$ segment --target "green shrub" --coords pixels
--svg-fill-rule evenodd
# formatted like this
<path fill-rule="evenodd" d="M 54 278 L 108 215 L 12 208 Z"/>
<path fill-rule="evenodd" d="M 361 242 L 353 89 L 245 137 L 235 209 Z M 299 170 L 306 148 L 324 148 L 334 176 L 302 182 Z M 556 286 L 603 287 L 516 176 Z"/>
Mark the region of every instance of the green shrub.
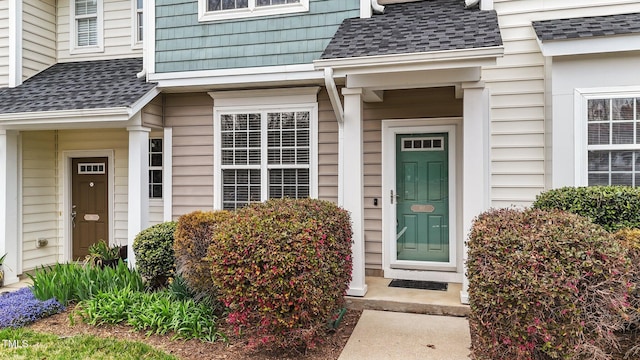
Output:
<path fill-rule="evenodd" d="M 607 230 L 612 232 L 624 228 L 640 228 L 640 188 L 621 186 L 592 186 L 590 187 L 566 187 L 547 191 L 539 195 L 533 205 L 534 208 L 543 209 L 554 209 L 563 210 L 583 216 L 602 226 Z"/>
<path fill-rule="evenodd" d="M 125 288 L 97 294 L 94 298 L 80 302 L 73 313 L 79 315 L 83 322 L 93 325 L 126 323 L 139 331 L 146 331 L 148 335 L 173 333 L 173 338 L 190 339 L 194 338 L 211 342 L 226 338 L 218 329 L 216 316 L 212 312 L 209 306 L 197 303 L 191 299 L 176 300 L 171 293 L 164 291 L 147 293 Z"/>
<path fill-rule="evenodd" d="M 176 222 L 166 222 L 149 227 L 138 234 L 134 240 L 133 248 L 136 259 L 136 268 L 149 284 L 152 289 L 161 288 L 166 286 L 170 277 L 173 276 L 175 269 L 175 260 L 173 247 L 174 237 L 176 226 Z"/>
<path fill-rule="evenodd" d="M 178 220 L 175 236 L 174 248 L 177 273 L 181 275 L 190 288 L 195 292 L 195 299 L 201 299 L 208 297 L 213 299 L 217 296 L 216 289 L 212 279 L 210 270 L 211 266 L 210 262 L 204 259 L 207 255 L 207 250 L 212 242 L 213 236 L 217 230 L 219 225 L 229 219 L 230 213 L 226 211 L 206 212 L 197 211 L 180 216 Z"/>
<path fill-rule="evenodd" d="M 64 305 L 73 302 L 89 299 L 98 293 L 117 289 L 130 288 L 134 290 L 144 290 L 144 284 L 141 276 L 137 271 L 129 269 L 124 261 L 119 261 L 115 268 L 109 267 L 102 268 L 94 266 L 82 266 L 78 264 L 57 264 L 36 269 L 34 275 L 28 275 L 33 282 L 32 291 L 37 299 L 44 300 L 54 298 Z"/>
<path fill-rule="evenodd" d="M 483 213 L 475 220 L 468 241 L 468 259 L 469 297 L 471 308 L 469 320 L 472 337 L 472 358 L 477 360 L 510 359 L 606 359 L 604 351 L 617 343 L 613 332 L 623 328 L 627 309 L 630 288 L 627 255 L 620 243 L 601 227 L 578 215 L 557 211 L 501 209 Z"/>
<path fill-rule="evenodd" d="M 334 314 L 342 307 L 351 276 L 352 265 L 351 254 L 351 227 L 348 213 L 331 203 L 312 199 L 297 200 L 287 199 L 278 199 L 259 204 L 252 204 L 233 213 L 228 221 L 224 222 L 214 236 L 214 243 L 208 248 L 213 279 L 219 290 L 221 299 L 229 309 L 228 321 L 238 331 L 242 331 L 249 336 L 251 345 L 261 345 L 273 347 L 314 346 Z"/>

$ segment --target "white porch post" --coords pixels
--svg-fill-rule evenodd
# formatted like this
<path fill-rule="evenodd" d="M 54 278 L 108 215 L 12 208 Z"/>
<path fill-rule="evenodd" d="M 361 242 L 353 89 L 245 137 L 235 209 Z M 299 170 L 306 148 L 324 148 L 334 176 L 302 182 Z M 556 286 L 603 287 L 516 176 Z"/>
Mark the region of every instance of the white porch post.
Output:
<path fill-rule="evenodd" d="M 137 234 L 148 226 L 149 199 L 148 181 L 149 177 L 149 137 L 150 129 L 142 126 L 133 126 L 127 128 L 129 135 L 129 152 L 128 183 L 128 259 L 130 267 L 135 267 L 135 258 L 133 250 L 133 242 Z"/>
<path fill-rule="evenodd" d="M 463 83 L 462 88 L 464 92 L 463 97 L 463 238 L 465 242 L 463 246 L 463 260 L 464 264 L 463 287 L 460 295 L 462 303 L 469 303 L 468 288 L 468 279 L 466 275 L 467 268 L 466 264 L 468 251 L 466 243 L 471 227 L 474 218 L 488 208 L 490 195 L 489 152 L 489 94 L 482 81 L 472 83 Z"/>
<path fill-rule="evenodd" d="M 18 262 L 20 257 L 18 253 L 19 249 L 18 226 L 18 159 L 18 132 L 14 131 L 0 130 L 0 257 L 6 253 L 3 267 L 5 275 L 4 281 L 5 285 L 18 282 Z"/>
<path fill-rule="evenodd" d="M 344 116 L 343 133 L 344 139 L 349 139 L 344 142 L 339 165 L 344 172 L 339 185 L 344 189 L 343 204 L 344 208 L 350 212 L 353 228 L 352 252 L 353 262 L 352 280 L 348 292 L 349 296 L 364 296 L 368 290 L 365 281 L 365 252 L 363 200 L 363 140 L 362 121 L 363 113 L 362 88 L 344 88 L 342 92 L 344 97 Z"/>

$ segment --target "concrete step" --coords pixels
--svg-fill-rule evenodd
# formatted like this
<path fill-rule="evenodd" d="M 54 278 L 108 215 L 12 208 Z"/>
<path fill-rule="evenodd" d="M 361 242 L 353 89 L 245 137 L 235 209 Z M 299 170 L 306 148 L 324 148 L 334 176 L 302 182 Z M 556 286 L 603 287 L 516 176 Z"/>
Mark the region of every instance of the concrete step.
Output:
<path fill-rule="evenodd" d="M 396 288 L 388 287 L 391 279 L 387 279 L 378 277 L 367 277 L 366 282 L 368 286 L 367 294 L 363 297 L 355 297 L 347 296 L 346 301 L 347 307 L 351 309 L 362 310 L 377 310 L 410 313 L 420 314 L 462 317 L 469 315 L 470 310 L 469 306 L 461 303 L 460 298 L 461 284 L 453 283 L 449 283 L 448 290 L 444 291 Z"/>

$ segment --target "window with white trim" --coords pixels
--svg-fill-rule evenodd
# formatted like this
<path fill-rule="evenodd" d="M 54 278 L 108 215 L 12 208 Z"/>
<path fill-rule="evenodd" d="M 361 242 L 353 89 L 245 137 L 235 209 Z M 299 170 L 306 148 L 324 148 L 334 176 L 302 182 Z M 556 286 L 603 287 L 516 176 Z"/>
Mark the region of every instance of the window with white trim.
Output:
<path fill-rule="evenodd" d="M 311 196 L 311 110 L 277 110 L 268 110 L 237 113 L 221 113 L 219 119 L 222 190 L 222 209 L 233 210 L 253 202 L 258 202 L 273 198 L 305 198 Z"/>
<path fill-rule="evenodd" d="M 162 199 L 163 187 L 163 139 L 159 138 L 151 138 L 149 141 L 149 199 Z"/>
<path fill-rule="evenodd" d="M 309 10 L 309 0 L 199 0 L 199 19 L 202 21 L 221 20 L 239 18 L 258 16 L 276 15 L 299 12 L 305 12 Z"/>
<path fill-rule="evenodd" d="M 143 12 L 144 0 L 132 0 L 135 2 L 134 9 L 135 13 L 134 14 L 134 43 L 142 43 L 144 35 L 143 20 L 143 16 L 144 16 Z"/>
<path fill-rule="evenodd" d="M 626 94 L 622 96 L 591 96 L 586 99 L 587 153 L 587 182 L 588 186 L 599 185 L 617 185 L 640 186 L 640 94 L 632 95 Z"/>
<path fill-rule="evenodd" d="M 74 18 L 76 34 L 75 46 L 78 47 L 98 46 L 98 0 L 74 0 Z"/>

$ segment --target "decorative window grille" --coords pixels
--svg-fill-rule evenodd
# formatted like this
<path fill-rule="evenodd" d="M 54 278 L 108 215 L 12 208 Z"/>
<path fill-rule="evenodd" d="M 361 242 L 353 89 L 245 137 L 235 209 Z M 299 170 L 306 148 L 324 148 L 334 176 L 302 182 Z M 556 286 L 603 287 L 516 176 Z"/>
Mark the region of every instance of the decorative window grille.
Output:
<path fill-rule="evenodd" d="M 251 202 L 263 201 L 269 198 L 280 198 L 284 197 L 303 198 L 310 196 L 310 136 L 310 111 L 281 112 L 266 111 L 259 113 L 223 114 L 220 118 L 222 186 L 222 204 L 224 209 L 231 210 L 244 206 Z"/>
<path fill-rule="evenodd" d="M 588 185 L 617 185 L 640 186 L 640 98 L 628 97 L 612 98 L 587 99 L 587 163 Z"/>
<path fill-rule="evenodd" d="M 98 45 L 98 0 L 75 0 L 74 6 L 75 13 L 76 35 L 76 46 L 79 47 L 94 46 Z"/>
<path fill-rule="evenodd" d="M 149 199 L 161 199 L 163 195 L 163 140 L 159 138 L 154 138 L 149 140 Z"/>
<path fill-rule="evenodd" d="M 106 172 L 105 164 L 103 163 L 80 163 L 82 164 L 78 164 L 78 174 L 81 175 L 105 174 Z"/>
<path fill-rule="evenodd" d="M 402 138 L 402 151 L 444 151 L 444 138 L 440 137 L 431 137 L 427 138 Z"/>

